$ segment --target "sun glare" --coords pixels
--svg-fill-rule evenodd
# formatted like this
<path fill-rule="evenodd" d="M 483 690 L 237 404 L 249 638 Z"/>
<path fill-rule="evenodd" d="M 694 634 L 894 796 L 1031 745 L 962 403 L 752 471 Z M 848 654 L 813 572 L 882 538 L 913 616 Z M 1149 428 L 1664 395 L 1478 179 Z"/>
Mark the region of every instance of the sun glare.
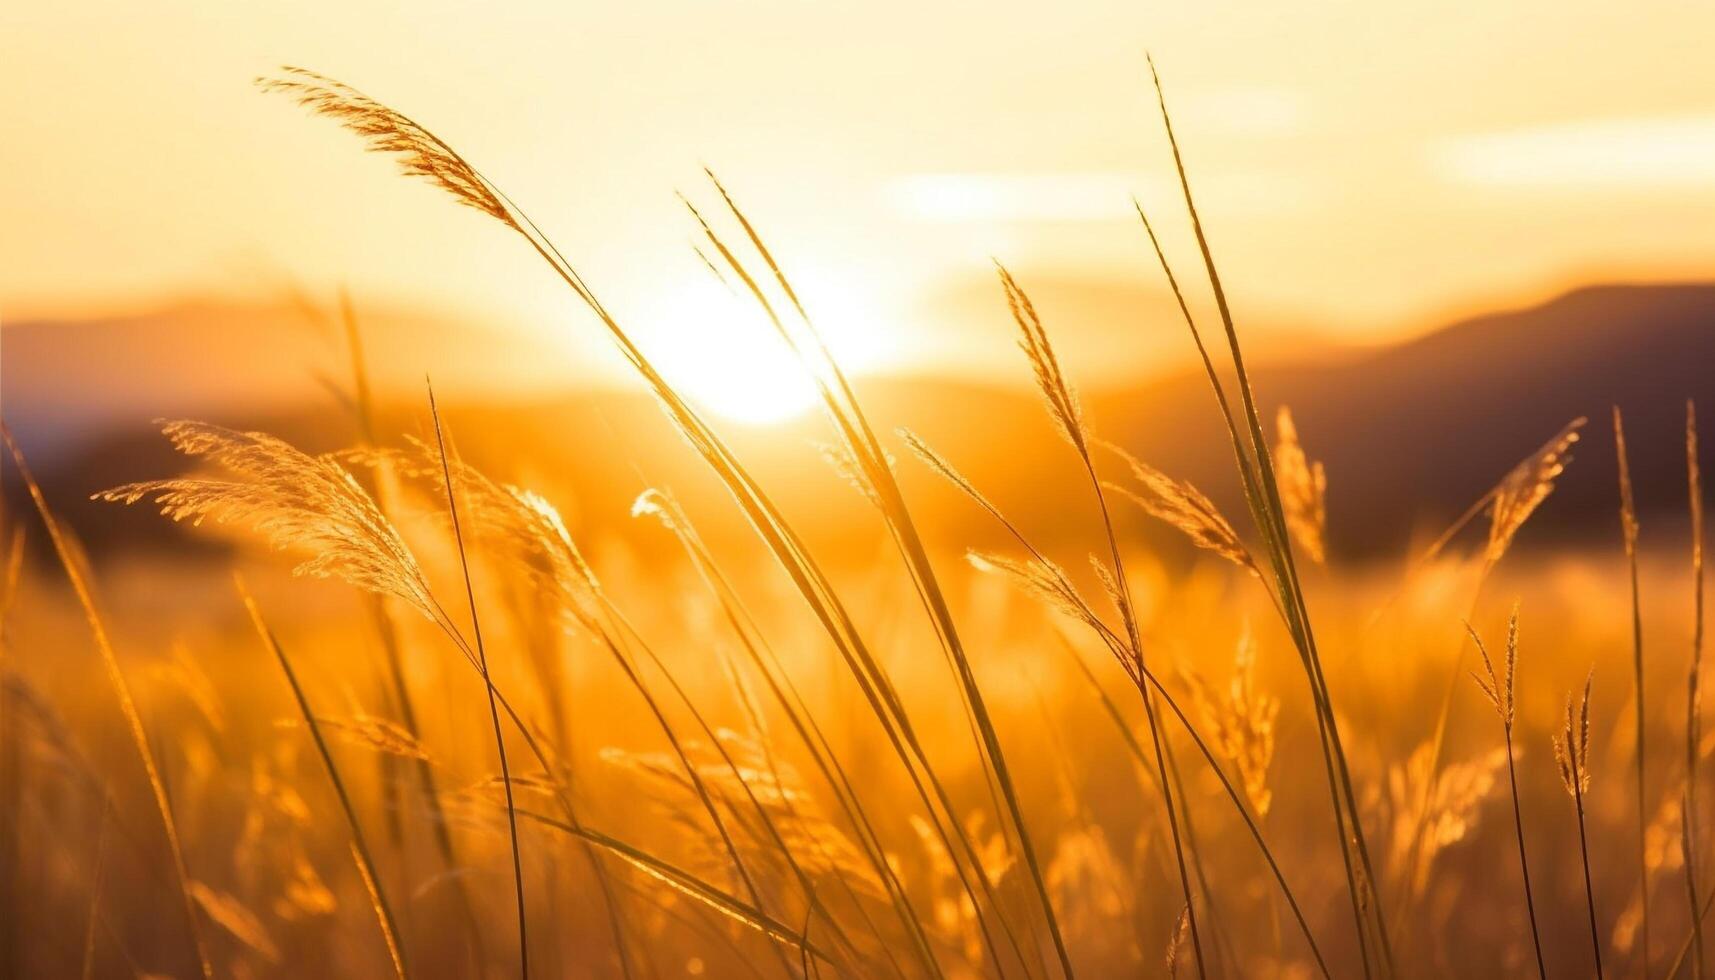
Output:
<path fill-rule="evenodd" d="M 657 320 L 658 332 L 650 354 L 670 383 L 702 407 L 733 421 L 751 425 L 778 424 L 798 417 L 815 404 L 815 387 L 760 313 L 751 313 L 716 283 L 685 285 L 667 304 Z"/>

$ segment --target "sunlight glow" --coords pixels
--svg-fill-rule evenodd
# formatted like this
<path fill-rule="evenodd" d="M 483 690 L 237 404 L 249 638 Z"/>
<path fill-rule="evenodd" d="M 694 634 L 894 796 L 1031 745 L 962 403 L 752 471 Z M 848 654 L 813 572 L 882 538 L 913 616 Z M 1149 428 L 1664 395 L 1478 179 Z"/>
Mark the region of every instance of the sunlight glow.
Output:
<path fill-rule="evenodd" d="M 1626 190 L 1655 191 L 1703 188 L 1715 181 L 1715 116 L 1596 119 L 1446 140 L 1441 148 L 1440 161 L 1448 173 L 1467 182 L 1509 190 Z"/>
<path fill-rule="evenodd" d="M 649 356 L 656 362 L 668 381 L 699 405 L 733 421 L 754 425 L 780 424 L 801 415 L 816 402 L 815 386 L 765 319 L 711 280 L 706 283 L 687 283 L 681 286 L 653 319 L 657 341 L 649 345 Z"/>

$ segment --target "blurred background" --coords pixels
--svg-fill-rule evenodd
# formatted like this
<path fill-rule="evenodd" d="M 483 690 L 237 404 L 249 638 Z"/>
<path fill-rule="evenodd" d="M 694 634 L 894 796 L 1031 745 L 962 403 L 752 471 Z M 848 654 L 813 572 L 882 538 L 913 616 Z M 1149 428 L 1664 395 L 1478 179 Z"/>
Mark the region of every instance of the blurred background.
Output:
<path fill-rule="evenodd" d="M 838 356 L 886 406 L 881 419 L 964 440 L 974 419 L 1003 419 L 1033 443 L 1027 380 L 989 261 L 1004 260 L 1032 293 L 1102 428 L 1169 469 L 1202 476 L 1212 406 L 1185 377 L 1194 354 L 1129 201 L 1149 210 L 1183 279 L 1198 277 L 1142 55 L 1156 52 L 1214 246 L 1254 359 L 1272 365 L 1264 401 L 1292 403 L 1310 447 L 1328 458 L 1338 548 L 1381 549 L 1422 510 L 1456 513 L 1495 473 L 1578 414 L 1601 414 L 1616 399 L 1638 415 L 1641 472 L 1675 453 L 1667 429 L 1707 377 L 1715 230 L 1715 67 L 1696 53 L 1715 29 L 1715 12 L 1695 5 L 1491 4 L 1089 5 L 1049 16 L 1029 5 L 744 3 L 299 5 L 288 8 L 70 3 L 9 6 L 0 29 L 0 310 L 4 411 L 50 485 L 78 495 L 131 474 L 102 473 L 155 417 L 191 415 L 232 423 L 327 418 L 330 387 L 350 379 L 336 296 L 350 292 L 383 402 L 418 410 L 426 372 L 450 398 L 509 420 L 577 417 L 578 439 L 631 438 L 636 388 L 601 333 L 506 231 L 357 155 L 351 138 L 250 85 L 280 64 L 305 64 L 395 105 L 447 137 L 531 213 L 680 387 L 740 435 L 802 420 L 810 401 L 759 319 L 706 272 L 675 190 L 709 204 L 702 165 L 715 167 L 782 257 Z M 561 438 L 534 442 L 533 454 L 607 458 Z M 1387 469 L 1367 465 L 1378 445 L 1414 447 Z M 1011 452 L 994 465 L 1026 473 L 1035 461 Z M 1193 290 L 1194 309 L 1215 324 L 1205 291 Z M 1660 481 L 1638 480 L 1647 507 Z M 576 413 L 601 406 L 602 426 Z"/>

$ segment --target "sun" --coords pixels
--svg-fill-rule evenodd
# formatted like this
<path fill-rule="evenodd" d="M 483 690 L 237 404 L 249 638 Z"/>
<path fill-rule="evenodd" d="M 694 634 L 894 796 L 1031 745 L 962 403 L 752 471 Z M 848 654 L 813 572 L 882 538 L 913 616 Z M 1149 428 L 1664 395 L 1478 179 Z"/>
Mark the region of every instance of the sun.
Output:
<path fill-rule="evenodd" d="M 760 311 L 749 310 L 717 282 L 686 286 L 664 303 L 648 354 L 671 385 L 695 404 L 732 421 L 755 426 L 777 425 L 800 417 L 816 403 L 817 389 Z"/>

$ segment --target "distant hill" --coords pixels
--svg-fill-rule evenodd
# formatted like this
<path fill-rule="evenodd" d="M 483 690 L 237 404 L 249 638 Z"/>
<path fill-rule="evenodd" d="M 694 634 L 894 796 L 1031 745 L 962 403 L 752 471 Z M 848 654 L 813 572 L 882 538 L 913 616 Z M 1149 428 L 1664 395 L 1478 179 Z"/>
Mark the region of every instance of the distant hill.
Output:
<path fill-rule="evenodd" d="M 343 327 L 335 312 L 292 303 L 250 305 L 198 300 L 132 315 L 88 319 L 8 322 L 0 333 L 0 403 L 13 430 L 28 435 L 43 462 L 108 430 L 160 416 L 196 416 L 229 412 L 240 406 L 254 414 L 290 411 L 349 388 L 350 361 Z M 454 391 L 476 389 L 503 390 L 542 379 L 548 372 L 534 371 L 515 354 L 521 345 L 505 333 L 436 312 L 362 306 L 359 311 L 373 383 L 383 389 L 417 390 L 429 371 Z"/>
<path fill-rule="evenodd" d="M 1715 284 L 1591 287 L 1530 308 L 1473 317 L 1394 346 L 1329 356 L 1317 350 L 1253 367 L 1258 398 L 1271 427 L 1276 406 L 1291 405 L 1306 449 L 1328 467 L 1331 543 L 1345 555 L 1396 553 L 1410 535 L 1435 531 L 1575 415 L 1591 418 L 1568 474 L 1526 538 L 1543 542 L 1573 534 L 1618 535 L 1609 405 L 1625 410 L 1640 508 L 1676 515 L 1684 510 L 1683 415 L 1685 398 L 1699 399 L 1710 445 L 1715 447 Z M 548 491 L 576 523 L 608 528 L 622 522 L 630 501 L 643 486 L 665 483 L 701 505 L 722 534 L 741 530 L 713 481 L 647 398 L 634 386 L 545 397 L 449 399 L 447 414 L 472 460 L 508 478 Z M 987 386 L 931 377 L 863 378 L 858 387 L 878 430 L 910 426 L 947 454 L 1005 507 L 1045 536 L 1089 531 L 1089 501 L 1032 393 L 1021 387 L 1029 375 L 1020 358 L 1014 386 Z M 1204 378 L 1181 374 L 1130 387 L 1086 391 L 1084 400 L 1097 430 L 1164 469 L 1195 482 L 1240 519 L 1226 436 Z M 183 469 L 139 413 L 62 453 L 38 452 L 44 479 L 93 546 L 157 543 L 175 532 L 159 521 L 82 500 L 94 489 Z M 804 464 L 826 435 L 814 419 L 779 430 L 750 430 L 716 422 L 785 507 L 825 535 L 874 536 L 864 503 L 826 467 Z M 332 398 L 312 410 L 285 402 L 238 409 L 246 378 L 239 376 L 227 407 L 205 403 L 198 413 L 225 424 L 266 428 L 319 450 L 348 443 L 356 430 Z M 897 464 L 931 534 L 952 542 L 999 543 L 987 521 L 907 458 Z M 58 420 L 32 412 L 31 399 L 53 381 L 42 375 L 15 387 L 15 355 L 8 327 L 4 409 L 29 448 L 43 448 Z M 416 404 L 388 407 L 385 430 L 415 429 L 423 412 Z M 1126 523 L 1175 548 L 1143 519 L 1127 516 Z M 1206 324 L 1208 342 L 1221 350 L 1218 325 Z M 1664 523 L 1646 517 L 1645 538 Z"/>
<path fill-rule="evenodd" d="M 1582 526 L 1609 527 L 1617 493 L 1610 411 L 1617 404 L 1625 414 L 1640 508 L 1684 510 L 1685 502 L 1683 423 L 1686 398 L 1698 400 L 1705 429 L 1715 434 L 1715 284 L 1592 287 L 1576 290 L 1539 306 L 1471 318 L 1401 344 L 1327 365 L 1266 365 L 1255 372 L 1259 400 L 1271 423 L 1276 405 L 1291 405 L 1308 452 L 1326 462 L 1332 543 L 1346 552 L 1396 547 L 1411 527 L 1427 528 L 1456 515 L 1513 464 L 1577 416 L 1590 418 L 1569 475 L 1542 513 L 1537 533 L 1566 533 Z M 1222 442 L 1205 380 L 1186 376 L 1101 402 L 1108 427 L 1145 456 L 1178 462 L 1193 478 L 1212 481 L 1225 462 L 1197 449 Z M 1707 436 L 1706 461 L 1715 457 L 1715 436 Z"/>

